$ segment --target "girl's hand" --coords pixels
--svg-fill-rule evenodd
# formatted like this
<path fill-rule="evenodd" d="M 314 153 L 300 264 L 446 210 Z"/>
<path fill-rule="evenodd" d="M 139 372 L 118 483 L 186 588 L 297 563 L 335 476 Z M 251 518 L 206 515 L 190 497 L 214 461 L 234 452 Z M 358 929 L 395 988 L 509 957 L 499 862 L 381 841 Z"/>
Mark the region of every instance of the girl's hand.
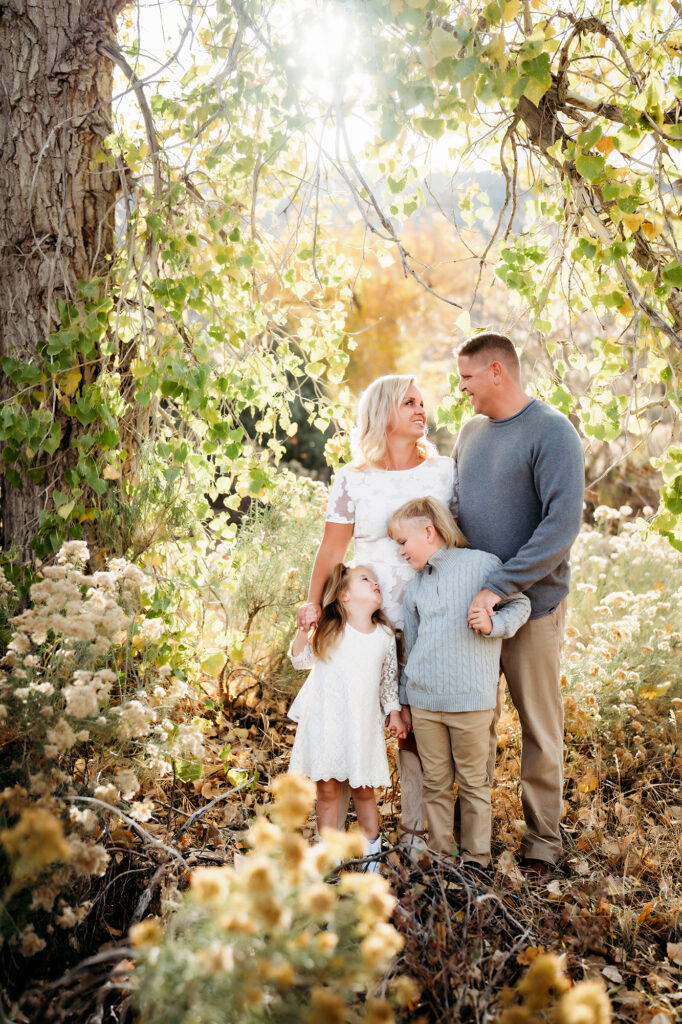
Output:
<path fill-rule="evenodd" d="M 399 711 L 390 711 L 388 718 L 388 726 L 390 734 L 399 739 L 405 739 L 407 735 L 408 730 Z"/>
<path fill-rule="evenodd" d="M 316 625 L 319 620 L 321 613 L 321 606 L 312 602 L 306 602 L 299 607 L 297 611 L 297 628 L 309 630 L 312 626 Z"/>

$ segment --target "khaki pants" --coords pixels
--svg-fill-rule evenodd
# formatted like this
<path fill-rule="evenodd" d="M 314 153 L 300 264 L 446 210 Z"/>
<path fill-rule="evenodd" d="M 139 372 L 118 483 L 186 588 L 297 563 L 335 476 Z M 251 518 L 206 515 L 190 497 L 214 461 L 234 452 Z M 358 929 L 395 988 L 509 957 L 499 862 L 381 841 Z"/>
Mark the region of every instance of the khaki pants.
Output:
<path fill-rule="evenodd" d="M 466 712 L 435 712 L 412 707 L 412 723 L 420 754 L 424 775 L 423 788 L 428 826 L 430 848 L 439 853 L 448 854 L 452 851 L 454 814 L 453 785 L 456 769 L 460 812 L 461 856 L 487 867 L 490 861 L 491 823 L 491 788 L 487 770 L 490 731 L 495 712 L 491 710 Z"/>
<path fill-rule="evenodd" d="M 522 733 L 521 778 L 522 803 L 527 830 L 522 838 L 521 853 L 522 857 L 555 863 L 562 852 L 559 827 L 563 806 L 563 703 L 560 688 L 560 653 L 564 632 L 566 605 L 565 599 L 551 612 L 539 618 L 528 620 L 512 638 L 502 641 L 501 666 L 514 706 L 518 712 Z M 493 779 L 497 742 L 496 727 L 504 702 L 504 681 L 500 682 L 494 721 L 491 728 L 488 768 L 489 778 Z"/>

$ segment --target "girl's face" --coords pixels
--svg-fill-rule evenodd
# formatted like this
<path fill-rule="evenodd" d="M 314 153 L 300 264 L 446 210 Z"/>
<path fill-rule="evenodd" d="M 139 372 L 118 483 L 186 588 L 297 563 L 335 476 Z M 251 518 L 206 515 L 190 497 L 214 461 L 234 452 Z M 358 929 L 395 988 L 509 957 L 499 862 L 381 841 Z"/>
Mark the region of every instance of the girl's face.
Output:
<path fill-rule="evenodd" d="M 431 555 L 442 545 L 437 542 L 441 539 L 432 524 L 418 519 L 404 519 L 399 521 L 392 537 L 399 546 L 401 556 L 417 571 L 423 569 Z"/>
<path fill-rule="evenodd" d="M 417 440 L 424 435 L 426 424 L 426 418 L 423 399 L 420 391 L 415 385 L 411 384 L 402 399 L 398 407 L 393 412 L 390 418 L 387 431 L 389 435 L 398 435 Z"/>
<path fill-rule="evenodd" d="M 373 572 L 364 566 L 358 566 L 349 570 L 346 578 L 347 586 L 338 597 L 342 602 L 353 605 L 359 608 L 364 608 L 373 612 L 381 608 L 382 598 L 381 589 L 377 578 Z"/>

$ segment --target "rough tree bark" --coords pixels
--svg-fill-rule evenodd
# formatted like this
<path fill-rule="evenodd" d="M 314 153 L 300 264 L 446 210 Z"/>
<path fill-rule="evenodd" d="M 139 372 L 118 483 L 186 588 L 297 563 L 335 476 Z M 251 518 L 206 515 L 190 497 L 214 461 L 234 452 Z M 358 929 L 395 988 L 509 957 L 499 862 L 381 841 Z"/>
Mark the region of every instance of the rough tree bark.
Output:
<path fill-rule="evenodd" d="M 26 362 L 34 358 L 39 345 L 57 325 L 57 299 L 76 300 L 78 281 L 107 275 L 108 259 L 114 250 L 114 221 L 118 182 L 114 171 L 92 159 L 111 129 L 112 61 L 98 52 L 99 43 L 116 45 L 116 17 L 130 0 L 0 0 L 0 355 Z M 39 516 L 73 456 L 69 449 L 79 422 L 62 417 L 63 433 L 60 448 L 44 462 L 46 473 L 38 484 L 21 471 L 22 489 L 8 483 L 0 466 L 2 538 L 4 550 L 14 544 L 26 558 Z M 83 371 L 83 381 L 92 380 L 100 370 L 96 359 Z M 0 400 L 6 400 L 12 390 L 4 373 L 0 379 Z M 54 417 L 61 417 L 59 403 L 53 400 Z M 43 387 L 55 389 L 54 382 L 47 381 Z"/>

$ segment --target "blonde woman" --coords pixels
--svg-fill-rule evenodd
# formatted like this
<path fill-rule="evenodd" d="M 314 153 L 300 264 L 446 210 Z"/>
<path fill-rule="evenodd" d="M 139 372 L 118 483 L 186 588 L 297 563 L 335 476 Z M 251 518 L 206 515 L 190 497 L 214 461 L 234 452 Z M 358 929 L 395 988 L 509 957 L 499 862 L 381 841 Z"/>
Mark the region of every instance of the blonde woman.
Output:
<path fill-rule="evenodd" d="M 313 567 L 307 601 L 298 611 L 298 626 L 310 627 L 319 620 L 323 589 L 335 565 L 344 561 L 350 542 L 354 541 L 355 560 L 372 569 L 378 580 L 383 597 L 382 609 L 397 629 L 403 627 L 402 599 L 404 590 L 415 572 L 400 556 L 397 545 L 387 535 L 387 524 L 393 512 L 408 499 L 429 496 L 439 499 L 454 512 L 456 507 L 454 462 L 451 458 L 440 455 L 426 437 L 426 417 L 422 395 L 413 375 L 390 375 L 376 379 L 361 395 L 358 407 L 357 424 L 351 434 L 352 461 L 338 471 L 332 485 L 323 537 Z M 402 820 L 401 825 L 404 841 L 424 835 L 424 814 L 421 768 L 412 734 L 399 742 Z"/>

